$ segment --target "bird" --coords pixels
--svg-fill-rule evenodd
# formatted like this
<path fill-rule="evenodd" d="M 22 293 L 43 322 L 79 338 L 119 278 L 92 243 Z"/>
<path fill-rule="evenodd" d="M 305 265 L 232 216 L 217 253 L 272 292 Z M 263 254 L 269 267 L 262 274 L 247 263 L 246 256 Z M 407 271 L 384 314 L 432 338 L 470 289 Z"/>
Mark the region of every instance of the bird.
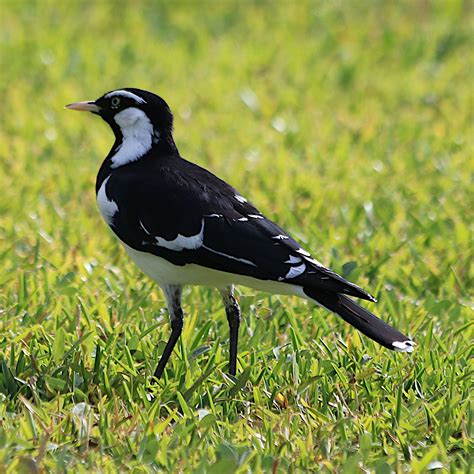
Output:
<path fill-rule="evenodd" d="M 183 329 L 182 288 L 186 285 L 216 287 L 221 294 L 229 327 L 230 340 L 228 374 L 236 377 L 239 332 L 241 313 L 234 291 L 236 285 L 282 295 L 295 295 L 317 304 L 336 314 L 368 337 L 386 348 L 401 352 L 413 352 L 415 342 L 357 303 L 354 298 L 376 302 L 373 296 L 355 284 L 348 281 L 322 264 L 283 229 L 262 213 L 236 189 L 206 169 L 182 158 L 173 137 L 173 114 L 165 100 L 152 92 L 136 88 L 123 88 L 110 91 L 93 101 L 77 102 L 64 106 L 75 111 L 87 111 L 102 118 L 111 128 L 115 138 L 113 145 L 99 169 L 95 188 L 98 208 L 104 220 L 119 240 L 126 252 L 141 270 L 161 287 L 165 297 L 170 319 L 171 333 L 154 373 L 155 381 L 160 379 Z"/>

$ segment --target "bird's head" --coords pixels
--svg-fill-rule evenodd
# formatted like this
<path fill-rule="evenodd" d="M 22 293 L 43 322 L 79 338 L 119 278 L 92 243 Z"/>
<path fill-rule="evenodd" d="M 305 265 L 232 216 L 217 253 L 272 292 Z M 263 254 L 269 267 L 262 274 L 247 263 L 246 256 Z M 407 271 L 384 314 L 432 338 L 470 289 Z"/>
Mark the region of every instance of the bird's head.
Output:
<path fill-rule="evenodd" d="M 144 90 L 133 88 L 116 89 L 107 93 L 93 101 L 78 102 L 66 105 L 66 108 L 77 111 L 87 111 L 100 116 L 112 128 L 117 140 L 121 142 L 126 137 L 132 135 L 136 136 L 149 133 L 153 136 L 153 143 L 172 140 L 173 116 L 168 104 L 159 96 Z"/>

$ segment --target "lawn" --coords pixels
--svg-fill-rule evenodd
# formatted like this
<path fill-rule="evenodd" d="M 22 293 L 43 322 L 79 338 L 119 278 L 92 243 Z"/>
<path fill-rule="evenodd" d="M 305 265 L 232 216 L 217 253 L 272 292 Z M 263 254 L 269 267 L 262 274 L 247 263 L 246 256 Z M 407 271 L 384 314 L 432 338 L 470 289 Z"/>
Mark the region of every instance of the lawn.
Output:
<path fill-rule="evenodd" d="M 473 13 L 469 1 L 436 1 L 194 2 L 105 2 L 3 0 L 0 4 L 0 367 L 0 472 L 175 472 L 220 473 L 301 472 L 469 472 L 473 467 L 471 437 L 473 433 L 473 176 Z M 134 267 L 101 219 L 95 204 L 94 177 L 113 140 L 109 129 L 98 118 L 63 110 L 64 103 L 97 98 L 108 90 L 131 85 L 163 95 L 175 112 L 175 138 L 183 156 L 208 168 L 230 182 L 329 266 L 379 297 L 369 308 L 417 341 L 414 354 L 397 354 L 374 344 L 337 317 L 303 300 L 238 289 L 243 312 L 237 379 L 227 377 L 228 326 L 218 292 L 209 288 L 187 288 L 184 299 L 185 328 L 162 381 L 150 388 L 147 381 L 171 331 L 161 290 Z"/>

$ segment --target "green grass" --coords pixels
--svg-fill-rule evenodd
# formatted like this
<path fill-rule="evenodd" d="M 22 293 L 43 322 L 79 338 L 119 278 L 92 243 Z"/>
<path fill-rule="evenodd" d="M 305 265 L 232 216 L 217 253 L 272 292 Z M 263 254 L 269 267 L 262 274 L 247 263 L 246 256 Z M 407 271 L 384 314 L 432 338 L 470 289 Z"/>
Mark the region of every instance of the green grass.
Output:
<path fill-rule="evenodd" d="M 60 2 L 3 0 L 0 5 L 0 167 L 0 472 L 12 472 L 231 472 L 423 472 L 443 466 L 443 472 L 467 472 L 472 468 L 470 438 L 473 433 L 473 269 L 473 77 L 472 6 L 466 1 L 354 1 L 206 3 Z M 228 180 L 334 269 L 377 295 L 380 302 L 369 307 L 415 338 L 418 349 L 409 356 L 382 349 L 332 315 L 301 300 L 239 290 L 243 316 L 237 381 L 227 377 L 228 327 L 218 293 L 210 289 L 188 289 L 185 294 L 186 327 L 162 381 L 148 395 L 146 384 L 170 332 L 162 292 L 132 264 L 99 217 L 94 198 L 95 173 L 113 141 L 110 131 L 98 118 L 65 111 L 64 103 L 96 98 L 107 90 L 127 86 L 143 87 L 163 95 L 175 112 L 176 140 L 182 154 Z"/>

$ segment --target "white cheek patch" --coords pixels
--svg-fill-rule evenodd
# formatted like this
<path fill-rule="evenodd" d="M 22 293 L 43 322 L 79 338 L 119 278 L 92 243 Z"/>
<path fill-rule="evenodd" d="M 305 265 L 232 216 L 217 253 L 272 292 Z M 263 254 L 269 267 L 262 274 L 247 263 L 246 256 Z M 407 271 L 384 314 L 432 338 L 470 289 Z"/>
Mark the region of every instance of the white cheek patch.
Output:
<path fill-rule="evenodd" d="M 136 130 L 140 126 L 146 126 L 150 121 L 147 115 L 141 110 L 135 107 L 129 107 L 117 113 L 114 117 L 115 122 L 119 125 L 121 129 L 124 129 L 128 131 L 132 130 Z"/>
<path fill-rule="evenodd" d="M 109 98 L 113 97 L 118 96 L 124 97 L 132 99 L 138 103 L 142 104 L 147 102 L 142 98 L 137 95 L 125 90 L 118 90 L 109 93 L 104 96 L 105 98 Z"/>
<path fill-rule="evenodd" d="M 108 225 L 113 226 L 113 219 L 114 215 L 118 212 L 118 207 L 116 203 L 112 200 L 108 199 L 106 192 L 106 187 L 107 183 L 110 178 L 109 175 L 103 182 L 97 194 L 97 203 L 101 214 Z"/>
<path fill-rule="evenodd" d="M 114 120 L 120 128 L 123 138 L 122 142 L 114 156 L 111 159 L 111 167 L 115 168 L 137 160 L 147 153 L 151 149 L 154 133 L 153 125 L 146 114 L 141 110 L 134 107 L 130 107 L 114 115 Z"/>

